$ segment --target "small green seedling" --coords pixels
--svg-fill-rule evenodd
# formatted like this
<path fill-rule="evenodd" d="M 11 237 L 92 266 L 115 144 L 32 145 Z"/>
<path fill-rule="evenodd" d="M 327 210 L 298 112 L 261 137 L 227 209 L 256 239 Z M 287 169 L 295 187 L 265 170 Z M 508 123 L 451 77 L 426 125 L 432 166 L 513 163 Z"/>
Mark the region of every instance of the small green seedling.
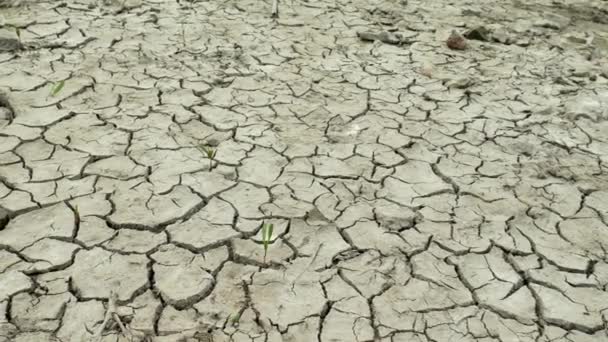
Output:
<path fill-rule="evenodd" d="M 273 230 L 274 227 L 272 223 L 268 224 L 264 224 L 262 228 L 262 239 L 264 250 L 264 263 L 266 263 L 266 260 L 267 252 L 270 242 L 272 238 Z"/>
<path fill-rule="evenodd" d="M 209 167 L 210 171 L 212 167 L 212 163 L 215 158 L 217 151 L 217 150 L 211 147 L 208 147 L 204 145 L 199 145 L 198 147 L 200 151 L 204 153 L 205 154 L 209 160 Z"/>
<path fill-rule="evenodd" d="M 241 314 L 240 313 L 236 313 L 236 314 L 230 316 L 229 319 L 231 325 L 233 326 L 237 326 L 239 323 Z"/>
<path fill-rule="evenodd" d="M 62 80 L 61 81 L 54 83 L 51 89 L 50 94 L 50 95 L 54 97 L 55 96 L 63 89 L 65 82 L 66 81 Z"/>

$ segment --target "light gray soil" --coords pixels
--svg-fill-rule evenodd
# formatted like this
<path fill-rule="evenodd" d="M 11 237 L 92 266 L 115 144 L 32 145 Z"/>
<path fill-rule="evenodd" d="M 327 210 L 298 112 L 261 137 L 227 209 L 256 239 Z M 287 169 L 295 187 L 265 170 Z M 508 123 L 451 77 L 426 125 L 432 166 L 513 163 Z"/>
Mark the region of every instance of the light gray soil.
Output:
<path fill-rule="evenodd" d="M 307 0 L 279 1 L 279 18 L 271 18 L 271 0 L 185 1 L 155 0 L 2 1 L 0 11 L 0 309 L 0 342 L 150 341 L 319 342 L 573 342 L 608 341 L 608 2 L 597 0 L 445 0 L 423 1 Z M 265 257 L 262 224 L 273 224 L 274 231 Z"/>

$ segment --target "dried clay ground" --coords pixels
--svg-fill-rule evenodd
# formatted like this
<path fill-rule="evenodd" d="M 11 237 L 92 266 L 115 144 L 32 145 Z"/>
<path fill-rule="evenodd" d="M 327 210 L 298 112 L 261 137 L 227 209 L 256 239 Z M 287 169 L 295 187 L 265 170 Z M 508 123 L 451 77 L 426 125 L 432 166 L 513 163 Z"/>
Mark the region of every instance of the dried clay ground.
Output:
<path fill-rule="evenodd" d="M 145 341 L 326 342 L 518 342 L 608 342 L 608 2 L 595 0 L 481 1 L 464 0 L 444 1 L 287 0 L 280 3 L 279 18 L 270 18 L 271 0 L 160 1 L 26 1 L 0 9 L 0 101 L 0 341 L 31 342 Z M 468 37 L 465 49 L 450 49 L 445 43 L 453 30 Z M 274 227 L 265 257 L 262 231 L 265 223 Z"/>

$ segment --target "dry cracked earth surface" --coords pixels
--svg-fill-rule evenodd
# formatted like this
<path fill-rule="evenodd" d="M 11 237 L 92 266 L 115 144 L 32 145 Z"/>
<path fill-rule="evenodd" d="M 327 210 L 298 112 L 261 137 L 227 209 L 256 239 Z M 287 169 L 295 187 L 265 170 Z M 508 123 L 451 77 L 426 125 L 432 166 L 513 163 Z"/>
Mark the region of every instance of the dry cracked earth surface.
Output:
<path fill-rule="evenodd" d="M 0 341 L 31 342 L 133 341 L 338 342 L 524 341 L 561 342 L 608 341 L 608 3 L 604 1 L 431 1 L 297 0 L 280 2 L 279 18 L 270 18 L 270 0 L 204 1 L 133 0 L 108 2 L 67 1 L 27 1 L 0 9 L 0 119 Z M 451 49 L 445 44 L 453 29 L 467 37 L 466 49 Z M 275 226 L 266 257 L 263 250 L 263 224 Z"/>

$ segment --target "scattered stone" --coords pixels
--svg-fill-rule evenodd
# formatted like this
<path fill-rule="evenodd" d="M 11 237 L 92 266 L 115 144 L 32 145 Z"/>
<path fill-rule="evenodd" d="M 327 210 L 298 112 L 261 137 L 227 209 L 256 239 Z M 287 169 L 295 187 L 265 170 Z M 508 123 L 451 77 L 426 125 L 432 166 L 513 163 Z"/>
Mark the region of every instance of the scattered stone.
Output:
<path fill-rule="evenodd" d="M 446 45 L 451 49 L 456 50 L 463 50 L 467 48 L 467 42 L 466 40 L 461 34 L 454 30 L 453 29 L 450 35 L 446 41 Z"/>
<path fill-rule="evenodd" d="M 375 41 L 380 41 L 387 44 L 398 45 L 409 43 L 408 39 L 405 39 L 403 35 L 399 33 L 390 32 L 386 31 L 377 32 L 369 31 L 362 31 L 357 33 L 357 35 L 361 40 L 374 42 Z"/>
<path fill-rule="evenodd" d="M 466 39 L 473 40 L 477 40 L 481 41 L 488 42 L 491 40 L 491 33 L 488 29 L 483 26 L 479 26 L 477 27 L 476 27 L 466 31 L 463 35 Z"/>

